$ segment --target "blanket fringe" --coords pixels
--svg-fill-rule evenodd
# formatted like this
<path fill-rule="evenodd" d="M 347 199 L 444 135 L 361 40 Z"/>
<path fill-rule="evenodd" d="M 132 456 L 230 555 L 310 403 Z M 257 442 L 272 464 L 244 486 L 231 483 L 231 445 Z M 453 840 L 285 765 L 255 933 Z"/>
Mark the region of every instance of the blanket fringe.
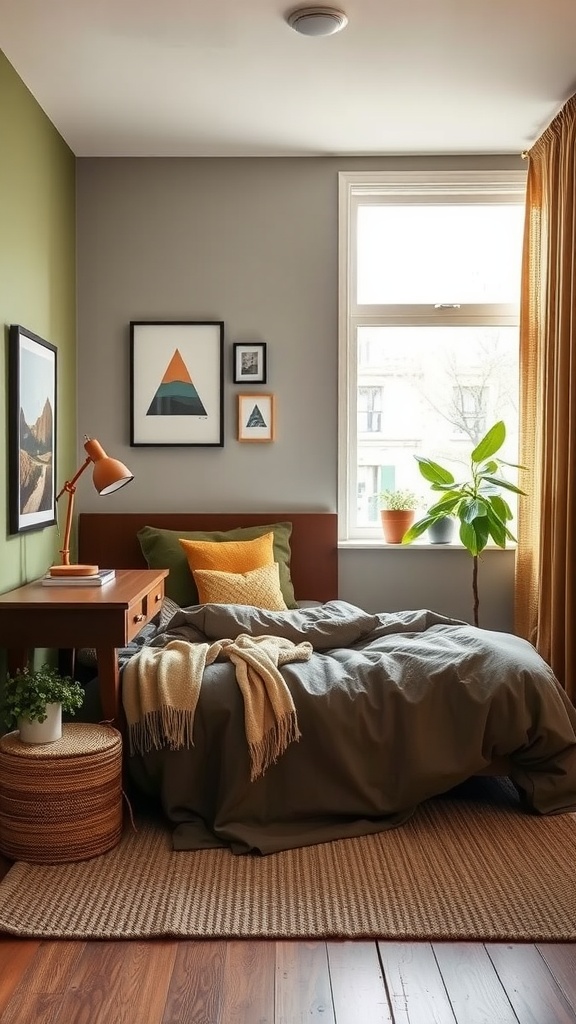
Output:
<path fill-rule="evenodd" d="M 131 756 L 136 752 L 142 754 L 147 753 L 154 749 L 161 749 L 167 746 L 173 750 L 183 747 L 193 747 L 193 732 L 194 716 L 188 710 L 180 709 L 165 705 L 160 708 L 146 713 L 140 720 L 129 725 L 129 744 Z"/>
<path fill-rule="evenodd" d="M 262 776 L 271 765 L 276 763 L 279 757 L 286 749 L 290 743 L 298 741 L 301 737 L 297 721 L 296 711 L 294 710 L 283 716 L 272 728 L 267 731 L 260 741 L 249 744 L 251 763 L 251 782 Z"/>

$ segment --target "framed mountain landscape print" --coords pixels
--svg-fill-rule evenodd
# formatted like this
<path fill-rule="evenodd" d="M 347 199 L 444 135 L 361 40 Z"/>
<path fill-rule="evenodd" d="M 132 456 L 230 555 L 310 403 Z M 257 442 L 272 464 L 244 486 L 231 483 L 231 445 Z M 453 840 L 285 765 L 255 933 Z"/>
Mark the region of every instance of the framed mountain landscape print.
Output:
<path fill-rule="evenodd" d="M 130 443 L 132 447 L 142 446 L 171 447 L 188 446 L 223 447 L 223 365 L 224 325 L 222 321 L 131 321 L 130 326 Z"/>
<path fill-rule="evenodd" d="M 9 329 L 8 420 L 9 530 L 13 534 L 42 529 L 56 523 L 56 507 L 55 494 L 57 356 L 56 347 L 20 325 L 11 325 Z"/>

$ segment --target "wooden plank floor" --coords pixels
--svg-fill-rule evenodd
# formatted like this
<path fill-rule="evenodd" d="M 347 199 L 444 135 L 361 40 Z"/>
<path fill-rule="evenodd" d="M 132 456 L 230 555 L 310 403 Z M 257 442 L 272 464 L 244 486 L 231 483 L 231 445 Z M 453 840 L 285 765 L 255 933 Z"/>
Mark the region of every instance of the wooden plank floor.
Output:
<path fill-rule="evenodd" d="M 576 944 L 507 944 L 346 941 L 339 942 L 269 941 L 184 941 L 158 940 L 114 942 L 42 941 L 0 937 L 0 1024 L 300 1024 L 317 1021 L 326 1024 L 576 1024 Z M 7 866 L 0 857 L 0 878 Z"/>
<path fill-rule="evenodd" d="M 13 940 L 0 938 L 0 1021 L 4 1024 L 299 1024 L 316 1021 L 326 1024 L 567 1024 L 576 1022 L 576 944 L 540 945 L 453 943 L 214 941 L 178 941 L 162 940 L 105 942 Z"/>

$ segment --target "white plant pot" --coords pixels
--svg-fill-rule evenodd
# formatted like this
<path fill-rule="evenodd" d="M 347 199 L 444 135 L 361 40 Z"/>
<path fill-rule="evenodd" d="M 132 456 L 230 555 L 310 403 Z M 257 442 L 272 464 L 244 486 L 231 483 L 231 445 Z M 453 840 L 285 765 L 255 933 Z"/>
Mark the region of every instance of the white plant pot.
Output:
<path fill-rule="evenodd" d="M 46 706 L 46 718 L 42 723 L 36 720 L 32 721 L 24 717 L 18 719 L 18 727 L 21 741 L 30 744 L 43 744 L 58 741 L 62 736 L 62 705 L 58 703 L 51 703 Z"/>

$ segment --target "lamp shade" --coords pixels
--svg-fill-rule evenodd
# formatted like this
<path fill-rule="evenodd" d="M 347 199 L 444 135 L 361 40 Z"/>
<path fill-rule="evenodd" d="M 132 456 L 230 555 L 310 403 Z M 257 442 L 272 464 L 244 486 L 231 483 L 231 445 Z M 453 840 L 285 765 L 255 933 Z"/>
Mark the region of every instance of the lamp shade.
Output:
<path fill-rule="evenodd" d="M 93 475 L 93 485 L 100 495 L 109 494 L 122 487 L 133 479 L 133 475 L 130 471 L 122 462 L 108 456 L 97 440 L 89 439 L 85 442 L 84 447 L 89 457 L 94 464 Z"/>

